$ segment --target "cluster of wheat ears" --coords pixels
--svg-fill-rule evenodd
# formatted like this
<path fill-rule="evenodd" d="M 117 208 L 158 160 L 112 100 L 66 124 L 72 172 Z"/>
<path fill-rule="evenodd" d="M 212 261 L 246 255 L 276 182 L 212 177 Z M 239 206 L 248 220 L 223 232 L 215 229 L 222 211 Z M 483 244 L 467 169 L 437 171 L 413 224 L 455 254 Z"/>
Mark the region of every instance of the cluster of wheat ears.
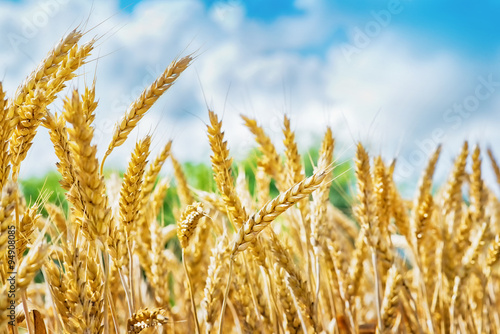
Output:
<path fill-rule="evenodd" d="M 98 160 L 96 146 L 92 144 L 97 104 L 94 85 L 65 96 L 61 115 L 47 109 L 91 54 L 95 41 L 80 43 L 84 34 L 75 29 L 62 39 L 8 100 L 0 87 L 0 333 L 144 333 L 148 332 L 209 333 L 297 333 L 500 333 L 500 273 L 496 265 L 500 257 L 500 202 L 482 179 L 481 150 L 464 144 L 447 181 L 435 194 L 432 190 L 432 179 L 441 148 L 430 157 L 413 201 L 403 200 L 393 180 L 394 164 L 385 164 L 381 157 L 370 158 L 364 147 L 358 143 L 355 159 L 357 190 L 351 217 L 334 207 L 329 200 L 334 165 L 332 130 L 326 129 L 312 176 L 306 176 L 289 119 L 284 116 L 284 157 L 279 154 L 261 126 L 254 119 L 242 117 L 261 151 L 255 171 L 255 189 L 250 189 L 243 169 L 236 174 L 219 117 L 209 109 L 208 138 L 212 152 L 211 160 L 217 192 L 205 192 L 189 187 L 181 166 L 170 153 L 170 140 L 155 159 L 149 157 L 151 139 L 150 135 L 137 142 L 123 178 L 103 178 L 104 159 L 127 140 L 128 135 L 159 97 L 167 91 L 193 60 L 191 55 L 177 59 L 133 102 L 117 125 L 104 157 Z M 69 212 L 42 200 L 27 204 L 19 189 L 17 175 L 40 125 L 48 131 L 58 159 L 57 167 L 70 208 Z M 158 220 L 169 183 L 158 174 L 169 157 L 173 165 L 179 205 L 175 210 L 176 222 L 165 225 Z M 500 169 L 488 150 L 493 169 L 500 183 Z M 271 183 L 280 191 L 276 198 L 269 196 Z M 472 163 L 470 173 L 466 165 L 470 154 Z M 42 207 L 48 212 L 47 218 L 40 214 Z"/>

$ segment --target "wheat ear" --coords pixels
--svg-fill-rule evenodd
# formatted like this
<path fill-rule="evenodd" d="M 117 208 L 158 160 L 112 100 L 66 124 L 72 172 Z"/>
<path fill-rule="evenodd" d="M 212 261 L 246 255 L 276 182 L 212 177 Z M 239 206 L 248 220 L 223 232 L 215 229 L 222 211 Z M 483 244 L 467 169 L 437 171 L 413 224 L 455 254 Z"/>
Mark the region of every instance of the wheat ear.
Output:
<path fill-rule="evenodd" d="M 9 312 L 8 307 L 10 303 L 10 301 L 8 297 L 8 286 L 9 285 L 5 284 L 1 286 L 0 287 L 0 308 L 1 306 L 0 313 L 0 328 L 4 329 L 10 319 L 9 316 Z M 8 333 L 4 331 L 3 333 Z"/>
<path fill-rule="evenodd" d="M 17 90 L 13 100 L 14 104 L 20 105 L 24 101 L 26 96 L 38 86 L 42 80 L 47 80 L 47 78 L 57 71 L 59 64 L 63 61 L 67 54 L 78 42 L 82 36 L 81 32 L 75 29 L 62 38 L 49 52 L 45 59 L 42 60 L 38 66 L 25 80 Z"/>
<path fill-rule="evenodd" d="M 444 269 L 447 277 L 451 279 L 454 271 L 453 268 L 456 264 L 457 259 L 452 255 L 454 246 L 452 242 L 454 240 L 456 231 L 457 231 L 462 218 L 462 188 L 465 178 L 466 172 L 465 170 L 467 158 L 469 151 L 467 140 L 463 145 L 461 152 L 454 162 L 453 169 L 446 185 L 442 200 L 442 211 L 445 218 L 446 219 L 442 229 L 443 239 L 444 243 L 443 260 Z"/>
<path fill-rule="evenodd" d="M 0 259 L 3 259 L 8 247 L 8 235 L 9 226 L 12 230 L 13 219 L 12 214 L 14 210 L 15 204 L 15 188 L 6 186 L 4 190 L 1 192 L 0 207 Z M 7 270 L 7 263 L 4 261 L 0 267 L 0 273 L 1 273 L 4 269 L 5 272 L 12 270 Z M 0 274 L 0 281 L 3 276 Z"/>
<path fill-rule="evenodd" d="M 263 128 L 257 124 L 256 120 L 247 117 L 243 115 L 241 115 L 248 129 L 253 133 L 263 155 L 261 162 L 261 164 L 264 168 L 267 174 L 271 175 L 276 181 L 278 189 L 282 190 L 286 189 L 285 184 L 285 180 L 283 172 L 284 170 L 280 157 L 277 152 L 275 147 L 272 143 L 269 137 L 265 132 Z"/>
<path fill-rule="evenodd" d="M 500 184 L 500 168 L 497 162 L 491 148 L 488 148 L 487 151 L 496 179 L 497 183 Z"/>
<path fill-rule="evenodd" d="M 201 303 L 204 311 L 204 321 L 206 334 L 208 334 L 213 332 L 218 312 L 220 310 L 219 306 L 223 296 L 221 288 L 222 283 L 222 279 L 227 272 L 228 268 L 227 261 L 228 257 L 227 246 L 225 243 L 227 241 L 224 235 L 213 250 L 212 248 L 212 253 L 204 290 L 204 297 Z"/>
<path fill-rule="evenodd" d="M 29 244 L 31 244 L 34 238 L 34 233 L 37 222 L 41 219 L 41 215 L 38 214 L 38 206 L 34 205 L 26 210 L 16 229 L 16 252 L 20 259 L 26 250 Z"/>
<path fill-rule="evenodd" d="M 182 208 L 193 203 L 194 200 L 190 190 L 188 184 L 186 177 L 182 169 L 181 165 L 173 155 L 169 155 L 173 166 L 175 179 L 177 184 L 177 192 L 180 202 Z"/>
<path fill-rule="evenodd" d="M 7 106 L 7 101 L 5 98 L 5 93 L 3 89 L 2 82 L 0 82 L 0 191 L 6 183 L 8 179 L 10 172 L 11 168 L 10 163 L 11 155 L 9 151 L 9 139 L 16 125 L 17 117 L 14 113 L 14 109 Z"/>
<path fill-rule="evenodd" d="M 381 307 L 381 313 L 383 328 L 377 328 L 377 333 L 391 333 L 391 330 L 395 324 L 397 308 L 399 291 L 402 283 L 402 278 L 397 269 L 396 266 L 392 266 L 388 272 L 388 277 L 383 300 Z"/>
<path fill-rule="evenodd" d="M 218 120 L 217 116 L 214 112 L 209 110 L 210 125 L 208 125 L 208 136 L 213 155 L 211 156 L 212 166 L 214 172 L 214 176 L 218 189 L 221 194 L 227 208 L 227 212 L 229 215 L 231 220 L 236 228 L 240 228 L 247 218 L 247 214 L 236 192 L 234 184 L 234 180 L 231 173 L 232 158 L 229 157 L 229 151 L 227 147 L 227 143 L 224 139 L 224 133 L 222 130 L 222 122 Z"/>
<path fill-rule="evenodd" d="M 74 45 L 57 69 L 50 77 L 43 87 L 35 87 L 35 89 L 27 94 L 22 102 L 17 108 L 18 121 L 10 140 L 13 179 L 16 180 L 18 176 L 21 162 L 25 159 L 28 151 L 31 147 L 38 128 L 46 111 L 46 107 L 55 99 L 57 93 L 64 88 L 64 83 L 75 76 L 74 72 L 82 65 L 93 49 L 94 40 L 80 47 Z"/>
<path fill-rule="evenodd" d="M 370 166 L 370 162 L 368 154 L 360 142 L 357 147 L 355 165 L 356 163 L 356 174 L 358 190 L 357 198 L 359 203 L 355 207 L 354 213 L 361 226 L 367 232 L 373 229 L 373 225 L 375 220 L 374 218 L 373 187 Z M 367 233 L 367 241 L 370 246 L 374 246 L 376 243 L 371 236 Z"/>
<path fill-rule="evenodd" d="M 416 198 L 413 205 L 412 214 L 410 223 L 412 232 L 411 240 L 416 252 L 421 256 L 423 256 L 424 249 L 422 247 L 425 237 L 428 233 L 429 227 L 429 222 L 431 218 L 432 210 L 434 203 L 431 191 L 433 174 L 434 174 L 437 162 L 441 152 L 441 147 L 439 145 L 431 157 L 425 170 L 419 181 L 419 187 Z"/>
<path fill-rule="evenodd" d="M 73 188 L 78 192 L 81 197 L 81 201 L 76 201 L 72 203 L 74 206 L 73 212 L 76 213 L 77 220 L 82 224 L 83 231 L 90 240 L 99 239 L 105 242 L 111 219 L 111 210 L 108 205 L 108 199 L 104 182 L 103 176 L 99 174 L 98 168 L 99 164 L 96 156 L 97 150 L 96 146 L 92 146 L 93 128 L 88 125 L 84 116 L 82 104 L 77 91 L 73 91 L 72 97 L 66 99 L 64 103 L 64 119 L 73 126 L 67 130 L 70 142 L 70 150 L 74 165 L 77 184 Z"/>
<path fill-rule="evenodd" d="M 63 117 L 56 115 L 58 114 L 53 115 L 47 110 L 42 125 L 49 129 L 50 138 L 53 144 L 56 155 L 60 161 L 56 165 L 58 170 L 62 177 L 60 183 L 62 188 L 69 191 L 75 182 L 75 175 L 73 163 L 70 150 L 70 144 L 68 140 L 68 134 L 65 121 Z"/>
<path fill-rule="evenodd" d="M 295 135 L 291 128 L 290 124 L 290 120 L 285 114 L 284 121 L 284 126 L 283 130 L 285 151 L 286 161 L 285 167 L 286 171 L 287 179 L 287 185 L 290 186 L 298 182 L 304 178 L 304 173 L 300 154 L 298 153 L 298 149 L 297 144 L 295 140 Z"/>
<path fill-rule="evenodd" d="M 31 247 L 26 256 L 21 259 L 17 270 L 18 274 L 17 289 L 22 292 L 26 290 L 28 286 L 34 278 L 40 268 L 41 268 L 45 261 L 47 253 L 49 252 L 50 248 L 40 237 L 35 244 Z"/>
<path fill-rule="evenodd" d="M 325 220 L 326 209 L 328 204 L 330 189 L 330 187 L 326 182 L 320 186 L 320 190 L 313 196 L 312 208 L 313 218 L 311 221 L 311 244 L 315 252 L 316 258 L 318 255 L 319 238 L 323 234 L 326 227 Z M 333 163 L 334 141 L 331 129 L 328 127 L 323 140 L 319 154 L 318 165 L 317 169 L 323 169 Z M 319 273 L 317 273 L 318 284 L 319 286 Z"/>
<path fill-rule="evenodd" d="M 112 140 L 102 160 L 101 167 L 101 171 L 102 171 L 105 160 L 112 153 L 113 149 L 123 144 L 126 140 L 128 136 L 145 114 L 158 99 L 162 95 L 171 87 L 183 71 L 189 66 L 192 59 L 191 55 L 178 59 L 174 60 L 167 68 L 160 77 L 155 80 L 150 86 L 145 89 L 139 97 L 131 105 L 126 113 L 118 123 L 115 128 Z"/>
<path fill-rule="evenodd" d="M 273 258 L 274 262 L 274 267 L 277 272 L 285 271 L 285 281 L 288 287 L 297 301 L 296 303 L 300 311 L 302 316 L 308 325 L 312 327 L 315 332 L 317 326 L 315 320 L 313 302 L 306 282 L 294 264 L 289 251 L 279 240 L 277 236 L 273 233 L 269 233 L 271 237 L 270 240 L 271 250 L 274 256 Z"/>
<path fill-rule="evenodd" d="M 159 326 L 167 323 L 168 319 L 166 310 L 160 308 L 156 308 L 150 309 L 146 308 L 138 311 L 132 315 L 132 317 L 127 320 L 127 334 L 137 334 L 144 330 L 144 329 Z"/>
<path fill-rule="evenodd" d="M 170 139 L 163 148 L 159 155 L 157 155 L 155 159 L 148 167 L 145 172 L 141 195 L 142 201 L 141 206 L 143 207 L 149 199 L 150 194 L 153 192 L 154 185 L 163 166 L 170 153 L 172 142 Z"/>
<path fill-rule="evenodd" d="M 480 156 L 481 152 L 479 146 L 476 145 L 473 151 L 472 156 L 472 173 L 470 179 L 470 194 L 471 206 L 470 210 L 472 211 L 473 224 L 481 224 L 485 217 L 485 211 L 484 209 L 488 200 L 488 194 L 482 177 L 481 164 L 481 158 Z"/>
<path fill-rule="evenodd" d="M 289 208 L 302 199 L 310 195 L 324 181 L 331 171 L 331 167 L 323 170 L 319 170 L 310 177 L 298 183 L 269 202 L 256 213 L 249 218 L 242 227 L 238 230 L 233 239 L 231 246 L 231 258 L 234 258 L 238 252 L 245 250 L 263 229 Z"/>
<path fill-rule="evenodd" d="M 138 210 L 140 203 L 143 179 L 151 142 L 151 136 L 146 136 L 143 140 L 137 142 L 128 165 L 126 173 L 125 172 L 120 195 L 120 214 L 121 222 L 125 228 L 129 239 L 131 236 L 131 232 L 139 216 L 139 212 Z"/>

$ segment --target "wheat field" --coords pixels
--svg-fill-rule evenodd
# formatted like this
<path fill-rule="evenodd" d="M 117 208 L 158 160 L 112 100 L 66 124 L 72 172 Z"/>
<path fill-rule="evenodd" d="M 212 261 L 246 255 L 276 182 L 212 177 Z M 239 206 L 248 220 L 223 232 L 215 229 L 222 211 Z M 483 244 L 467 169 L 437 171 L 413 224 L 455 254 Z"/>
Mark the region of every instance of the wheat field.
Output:
<path fill-rule="evenodd" d="M 279 152 L 257 120 L 242 115 L 242 122 L 260 152 L 254 173 L 255 185 L 251 188 L 244 170 L 236 167 L 229 151 L 220 115 L 208 109 L 207 138 L 212 152 L 210 158 L 216 190 L 210 193 L 190 186 L 181 164 L 171 154 L 172 141 L 165 142 L 163 150 L 156 157 L 150 156 L 151 135 L 137 141 L 124 176 L 104 178 L 105 159 L 126 141 L 138 122 L 193 62 L 194 54 L 174 59 L 164 72 L 132 103 L 116 126 L 104 156 L 99 158 L 93 140 L 95 115 L 99 108 L 94 85 L 71 91 L 66 97 L 58 95 L 94 51 L 95 39 L 84 43 L 85 33 L 75 29 L 60 40 L 13 94 L 7 97 L 0 84 L 0 333 L 402 333 L 500 333 L 500 273 L 497 263 L 500 258 L 500 203 L 493 191 L 497 184 L 487 185 L 482 177 L 483 168 L 492 168 L 500 185 L 500 169 L 490 149 L 486 151 L 492 167 L 483 165 L 484 150 L 464 143 L 445 184 L 433 186 L 433 175 L 441 153 L 441 146 L 430 156 L 413 199 L 402 198 L 393 178 L 397 163 L 387 163 L 382 156 L 371 156 L 360 142 L 352 165 L 356 176 L 356 197 L 352 199 L 352 214 L 347 214 L 333 206 L 329 197 L 336 165 L 333 130 L 326 127 L 313 173 L 307 175 L 288 116 L 282 120 L 284 152 Z M 38 130 L 48 131 L 56 155 L 60 183 L 70 207 L 68 211 L 42 199 L 29 204 L 19 188 L 19 172 Z M 173 202 L 175 222 L 166 225 L 160 217 L 167 190 L 174 186 L 159 175 L 164 163 L 172 163 L 178 204 Z M 61 114 L 50 110 L 53 100 L 64 100 Z M 280 193 L 274 198 L 271 187 Z"/>

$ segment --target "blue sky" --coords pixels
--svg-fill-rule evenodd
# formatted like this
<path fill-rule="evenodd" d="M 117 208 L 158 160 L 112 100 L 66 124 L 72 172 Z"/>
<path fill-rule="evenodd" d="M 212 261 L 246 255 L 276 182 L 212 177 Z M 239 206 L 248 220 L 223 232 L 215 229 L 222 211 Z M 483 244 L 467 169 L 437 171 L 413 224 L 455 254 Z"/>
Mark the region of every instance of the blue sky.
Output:
<path fill-rule="evenodd" d="M 290 113 L 302 150 L 317 142 L 325 125 L 332 126 L 339 145 L 338 152 L 352 152 L 352 144 L 359 139 L 365 142 L 373 154 L 381 153 L 388 160 L 398 156 L 400 182 L 413 182 L 419 174 L 432 147 L 442 142 L 445 146 L 442 175 L 446 175 L 446 164 L 456 155 L 463 139 L 489 146 L 499 141 L 500 109 L 500 24 L 498 19 L 500 1 L 483 1 L 480 5 L 469 1 L 391 1 L 303 0 L 289 1 L 239 0 L 99 1 L 69 0 L 24 0 L 20 1 L 0 1 L 0 45 L 0 73 L 10 94 L 60 37 L 79 23 L 89 21 L 84 28 L 93 30 L 87 37 L 101 36 L 94 60 L 86 66 L 74 85 L 81 87 L 97 73 L 97 86 L 100 103 L 96 120 L 96 142 L 102 151 L 109 140 L 110 130 L 129 104 L 179 54 L 198 52 L 199 56 L 167 95 L 151 111 L 133 134 L 135 139 L 153 131 L 157 150 L 167 138 L 174 138 L 174 151 L 183 160 L 208 161 L 209 154 L 204 132 L 206 117 L 205 99 L 217 112 L 223 114 L 231 148 L 238 159 L 254 146 L 239 117 L 241 113 L 256 117 L 280 148 L 281 142 L 281 124 L 283 113 Z M 28 158 L 39 163 L 37 168 L 24 167 L 26 175 L 41 173 L 55 163 L 46 134 L 40 131 L 39 147 Z M 120 167 L 134 145 L 132 139 L 110 158 L 110 163 Z M 500 157 L 500 148 L 494 150 Z M 58 110 L 57 102 L 52 108 Z"/>
<path fill-rule="evenodd" d="M 500 1 L 483 1 L 480 6 L 476 2 L 466 1 L 402 1 L 394 1 L 404 8 L 404 14 L 393 16 L 391 24 L 398 29 L 402 29 L 419 36 L 427 37 L 428 46 L 432 48 L 438 46 L 454 48 L 468 54 L 479 57 L 494 54 L 497 50 L 500 41 L 498 17 L 500 10 Z M 286 16 L 297 16 L 304 15 L 304 10 L 295 1 L 285 0 L 268 1 L 264 0 L 237 1 L 231 0 L 225 1 L 209 0 L 204 1 L 207 8 L 224 4 L 230 5 L 236 3 L 244 7 L 245 14 L 248 18 L 268 23 Z M 366 0 L 354 1 L 342 0 L 325 2 L 325 7 L 332 11 L 337 11 L 349 16 L 352 21 L 360 24 L 374 18 L 372 13 L 385 9 L 390 1 L 380 1 Z M 128 12 L 132 12 L 135 5 L 143 1 L 130 1 L 120 0 L 120 8 Z"/>

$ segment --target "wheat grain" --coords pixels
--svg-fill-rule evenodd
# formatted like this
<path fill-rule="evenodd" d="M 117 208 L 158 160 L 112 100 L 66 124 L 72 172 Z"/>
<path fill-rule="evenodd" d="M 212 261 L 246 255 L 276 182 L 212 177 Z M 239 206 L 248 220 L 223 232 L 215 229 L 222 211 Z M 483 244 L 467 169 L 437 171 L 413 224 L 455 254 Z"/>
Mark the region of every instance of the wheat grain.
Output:
<path fill-rule="evenodd" d="M 161 180 L 151 195 L 146 204 L 144 204 L 144 197 L 143 199 L 142 208 L 138 211 L 144 213 L 139 217 L 136 237 L 140 238 L 134 244 L 134 251 L 139 257 L 140 262 L 143 268 L 149 268 L 151 261 L 148 251 L 152 249 L 151 226 L 156 226 L 155 220 L 163 206 L 164 200 L 170 183 L 166 180 Z M 172 230 L 175 235 L 175 231 L 173 228 Z"/>
<path fill-rule="evenodd" d="M 380 156 L 375 158 L 374 164 L 373 181 L 373 191 L 374 199 L 373 203 L 376 209 L 375 215 L 377 228 L 380 232 L 382 238 L 388 238 L 389 234 L 388 228 L 390 211 L 390 197 L 388 181 L 388 177 L 386 172 L 386 168 Z"/>
<path fill-rule="evenodd" d="M 388 184 L 387 184 L 391 210 L 394 219 L 394 223 L 399 231 L 399 233 L 405 237 L 409 245 L 412 245 L 414 241 L 411 230 L 410 221 L 408 214 L 408 209 L 405 204 L 403 199 L 397 190 L 397 187 L 394 181 L 393 177 L 393 173 L 390 172 L 390 167 L 387 171 L 388 175 Z"/>
<path fill-rule="evenodd" d="M 460 155 L 456 158 L 451 175 L 446 186 L 442 201 L 443 201 L 442 206 L 443 213 L 447 220 L 442 230 L 445 248 L 443 254 L 444 257 L 443 262 L 446 275 L 451 278 L 453 272 L 452 263 L 457 260 L 451 256 L 453 249 L 452 239 L 454 239 L 454 235 L 462 218 L 462 187 L 465 176 L 465 167 L 468 154 L 468 143 L 464 142 Z"/>
<path fill-rule="evenodd" d="M 452 220 L 449 223 L 448 231 L 451 233 L 456 227 L 461 217 L 461 188 L 464 180 L 466 159 L 468 155 L 468 143 L 465 141 L 460 154 L 455 161 L 452 173 L 451 174 L 443 198 L 443 204 L 444 214 L 447 215 L 453 214 Z"/>
<path fill-rule="evenodd" d="M 330 185 L 324 182 L 320 187 L 318 191 L 314 193 L 311 211 L 312 211 L 313 217 L 311 220 L 311 238 L 310 242 L 313 247 L 318 247 L 319 237 L 325 233 L 326 224 L 325 220 L 325 216 L 328 206 L 328 200 L 330 193 Z M 318 161 L 318 168 L 319 170 L 327 168 L 333 161 L 334 141 L 331 130 L 328 126 L 320 149 Z"/>
<path fill-rule="evenodd" d="M 95 99 L 95 78 L 91 87 L 92 88 L 86 87 L 85 88 L 85 92 L 81 95 L 81 99 L 83 103 L 82 107 L 84 115 L 84 119 L 85 118 L 88 125 L 91 125 L 95 119 L 95 115 L 94 111 L 96 110 L 98 103 Z"/>

